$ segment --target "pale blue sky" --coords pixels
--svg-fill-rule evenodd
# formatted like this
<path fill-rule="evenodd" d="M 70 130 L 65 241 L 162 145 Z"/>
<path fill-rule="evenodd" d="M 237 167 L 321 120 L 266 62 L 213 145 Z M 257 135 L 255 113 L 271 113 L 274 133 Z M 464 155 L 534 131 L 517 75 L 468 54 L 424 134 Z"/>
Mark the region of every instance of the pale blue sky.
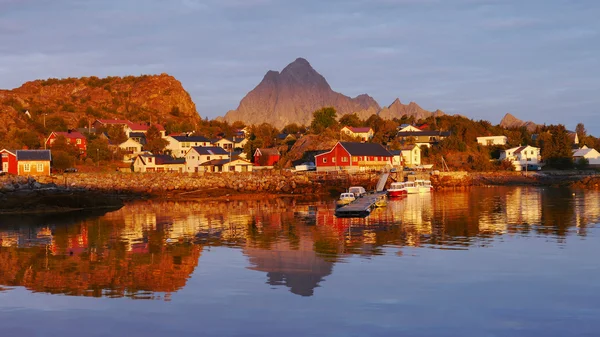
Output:
<path fill-rule="evenodd" d="M 168 73 L 179 79 L 190 93 L 201 116 L 215 117 L 237 107 L 240 99 L 258 83 L 269 69 L 279 70 L 298 57 L 304 57 L 328 80 L 333 89 L 350 96 L 368 92 L 382 105 L 389 105 L 398 96 L 402 102 L 414 101 L 429 110 L 441 109 L 449 113 L 459 113 L 474 119 L 487 119 L 496 125 L 507 111 L 522 119 L 543 123 L 562 123 L 573 129 L 580 120 L 595 136 L 600 136 L 600 0 L 305 0 L 301 1 L 265 0 L 0 0 L 0 88 L 14 88 L 29 80 L 49 77 L 129 75 Z"/>

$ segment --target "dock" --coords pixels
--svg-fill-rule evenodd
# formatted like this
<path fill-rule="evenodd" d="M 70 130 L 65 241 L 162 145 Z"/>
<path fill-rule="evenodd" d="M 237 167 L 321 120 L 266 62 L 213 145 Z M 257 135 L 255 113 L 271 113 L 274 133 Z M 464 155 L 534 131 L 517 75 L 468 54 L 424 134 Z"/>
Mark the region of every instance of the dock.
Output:
<path fill-rule="evenodd" d="M 376 201 L 381 195 L 385 195 L 387 192 L 377 192 L 373 193 L 367 194 L 359 198 L 347 205 L 336 209 L 335 214 L 336 217 L 343 217 L 347 218 L 356 217 L 365 217 L 369 215 L 371 211 L 375 206 Z"/>

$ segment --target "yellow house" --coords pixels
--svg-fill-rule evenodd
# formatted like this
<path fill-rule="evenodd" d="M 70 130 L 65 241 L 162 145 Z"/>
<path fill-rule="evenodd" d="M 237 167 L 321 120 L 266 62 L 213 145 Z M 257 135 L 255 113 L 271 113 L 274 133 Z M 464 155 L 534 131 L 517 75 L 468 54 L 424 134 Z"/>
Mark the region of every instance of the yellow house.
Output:
<path fill-rule="evenodd" d="M 16 155 L 18 171 L 18 175 L 27 176 L 50 176 L 51 154 L 50 150 L 17 150 Z"/>
<path fill-rule="evenodd" d="M 344 126 L 341 130 L 340 132 L 354 138 L 360 138 L 360 140 L 364 142 L 368 141 L 373 138 L 374 134 L 374 132 L 372 128 L 368 127 L 356 127 Z"/>

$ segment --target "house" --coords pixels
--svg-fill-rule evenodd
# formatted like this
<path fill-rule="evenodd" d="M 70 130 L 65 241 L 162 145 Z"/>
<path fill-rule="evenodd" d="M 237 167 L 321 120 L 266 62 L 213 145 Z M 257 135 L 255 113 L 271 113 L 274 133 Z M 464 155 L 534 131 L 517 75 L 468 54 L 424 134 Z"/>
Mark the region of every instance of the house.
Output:
<path fill-rule="evenodd" d="M 134 172 L 185 172 L 185 159 L 175 159 L 167 155 L 141 154 L 136 157 L 133 164 Z"/>
<path fill-rule="evenodd" d="M 284 143 L 291 142 L 296 140 L 296 138 L 294 135 L 286 133 L 281 133 L 276 136 L 278 142 L 280 143 Z"/>
<path fill-rule="evenodd" d="M 315 163 L 318 171 L 325 171 L 344 170 L 353 171 L 378 170 L 392 165 L 393 155 L 380 144 L 371 143 L 343 142 L 339 142 L 329 151 L 315 156 Z"/>
<path fill-rule="evenodd" d="M 527 170 L 529 165 L 534 165 L 536 166 L 540 164 L 540 148 L 535 147 L 527 145 L 528 146 L 523 146 L 511 148 L 504 151 L 500 154 L 500 160 L 507 160 L 513 163 L 516 171 Z"/>
<path fill-rule="evenodd" d="M 238 157 L 228 159 L 215 159 L 202 163 L 200 169 L 206 172 L 252 172 L 252 168 L 253 166 L 251 162 L 242 159 Z"/>
<path fill-rule="evenodd" d="M 403 124 L 399 127 L 398 132 L 417 132 L 424 131 L 415 126 L 408 124 Z"/>
<path fill-rule="evenodd" d="M 360 140 L 364 142 L 368 141 L 372 139 L 374 135 L 374 132 L 372 128 L 368 127 L 356 127 L 344 126 L 341 130 L 340 132 L 354 138 L 360 138 Z"/>
<path fill-rule="evenodd" d="M 482 137 L 477 137 L 477 140 L 478 144 L 485 146 L 499 146 L 506 145 L 507 143 L 508 138 L 505 136 L 486 136 Z"/>
<path fill-rule="evenodd" d="M 280 159 L 281 155 L 279 151 L 275 148 L 257 148 L 254 154 L 254 165 L 259 166 L 272 166 L 276 164 Z"/>
<path fill-rule="evenodd" d="M 229 160 L 231 154 L 224 149 L 216 146 L 211 147 L 191 147 L 185 155 L 186 167 L 186 172 L 199 172 L 204 171 L 199 167 L 204 163 L 213 160 Z"/>
<path fill-rule="evenodd" d="M 147 132 L 151 125 L 150 123 L 137 123 L 129 122 L 128 120 L 128 122 L 124 128 L 125 134 L 131 137 L 130 134 L 133 133 L 147 133 Z M 164 127 L 162 125 L 158 124 L 154 124 L 154 125 L 158 130 L 163 138 L 166 136 L 166 131 Z"/>
<path fill-rule="evenodd" d="M 223 138 L 219 138 L 215 139 L 211 139 L 211 145 L 220 147 L 224 149 L 229 152 L 232 152 L 235 146 L 235 143 L 233 139 Z"/>
<path fill-rule="evenodd" d="M 138 143 L 142 145 L 146 145 L 147 141 L 146 136 L 146 134 L 142 132 L 131 132 L 130 134 L 129 132 L 128 138 L 133 140 Z"/>
<path fill-rule="evenodd" d="M 118 146 L 121 150 L 121 151 L 124 155 L 123 161 L 129 161 L 135 158 L 142 150 L 142 144 L 138 142 L 131 138 L 128 139 L 128 140 L 118 145 Z"/>
<path fill-rule="evenodd" d="M 399 140 L 404 141 L 410 141 L 419 146 L 425 146 L 429 147 L 450 136 L 450 132 L 439 131 L 431 130 L 422 130 L 410 125 L 405 127 L 398 131 L 396 136 Z"/>
<path fill-rule="evenodd" d="M 403 161 L 404 166 L 412 167 L 421 166 L 421 150 L 420 146 L 414 145 L 409 145 L 403 147 L 400 149 Z"/>
<path fill-rule="evenodd" d="M 16 150 L 11 150 L 3 149 L 0 151 L 1 157 L 1 163 L 0 168 L 3 173 L 14 174 L 18 174 L 18 169 L 16 155 Z"/>
<path fill-rule="evenodd" d="M 50 150 L 16 150 L 16 158 L 18 167 L 17 171 L 18 175 L 31 176 L 35 176 L 50 175 L 51 158 L 51 154 Z"/>
<path fill-rule="evenodd" d="M 79 132 L 70 130 L 66 132 L 52 132 L 46 140 L 44 145 L 48 148 L 51 148 L 58 137 L 62 136 L 66 139 L 68 143 L 76 147 L 79 151 L 81 155 L 86 156 L 87 146 L 87 140 L 85 136 Z"/>
<path fill-rule="evenodd" d="M 181 158 L 185 157 L 186 153 L 190 150 L 191 147 L 206 147 L 211 146 L 211 141 L 205 137 L 199 136 L 186 135 L 184 136 L 168 136 L 164 138 L 168 143 L 165 149 L 170 151 L 171 155 L 175 157 Z"/>
<path fill-rule="evenodd" d="M 103 128 L 101 127 L 106 127 L 116 125 L 120 126 L 124 128 L 124 131 L 128 123 L 131 123 L 127 120 L 122 120 L 112 119 L 114 120 L 108 119 L 98 119 L 92 123 L 92 127 L 96 129 Z"/>
<path fill-rule="evenodd" d="M 575 163 L 583 159 L 587 159 L 590 167 L 596 168 L 600 167 L 600 152 L 592 148 L 588 148 L 585 144 L 581 149 L 577 149 L 573 150 L 573 159 Z"/>

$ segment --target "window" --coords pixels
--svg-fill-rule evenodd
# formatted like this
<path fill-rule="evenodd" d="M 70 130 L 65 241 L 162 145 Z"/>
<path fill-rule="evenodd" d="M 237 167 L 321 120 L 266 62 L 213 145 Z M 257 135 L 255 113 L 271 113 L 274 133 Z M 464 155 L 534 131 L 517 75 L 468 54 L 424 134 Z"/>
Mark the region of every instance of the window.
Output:
<path fill-rule="evenodd" d="M 207 161 L 211 160 L 210 159 L 210 156 L 207 156 Z"/>
<path fill-rule="evenodd" d="M 323 158 L 323 162 L 322 160 L 323 163 L 327 163 L 327 158 Z"/>
<path fill-rule="evenodd" d="M 233 172 L 234 170 L 235 172 L 235 166 L 229 166 L 229 171 Z"/>
<path fill-rule="evenodd" d="M 358 162 L 358 157 L 354 156 L 356 157 L 352 157 L 352 161 L 354 162 Z"/>
<path fill-rule="evenodd" d="M 342 162 L 348 162 L 348 158 L 346 157 L 342 157 Z"/>
<path fill-rule="evenodd" d="M 81 146 L 82 140 L 78 138 L 77 140 L 76 138 L 76 142 L 79 146 L 80 144 Z"/>
<path fill-rule="evenodd" d="M 25 165 L 24 163 L 23 169 L 24 167 L 24 172 L 30 172 L 31 169 L 30 164 L 26 163 Z"/>
<path fill-rule="evenodd" d="M 38 163 L 36 168 L 37 172 L 43 172 L 44 168 L 44 164 L 42 163 Z"/>
<path fill-rule="evenodd" d="M 332 159 L 332 163 L 335 163 L 336 162 L 336 158 L 334 156 Z"/>

